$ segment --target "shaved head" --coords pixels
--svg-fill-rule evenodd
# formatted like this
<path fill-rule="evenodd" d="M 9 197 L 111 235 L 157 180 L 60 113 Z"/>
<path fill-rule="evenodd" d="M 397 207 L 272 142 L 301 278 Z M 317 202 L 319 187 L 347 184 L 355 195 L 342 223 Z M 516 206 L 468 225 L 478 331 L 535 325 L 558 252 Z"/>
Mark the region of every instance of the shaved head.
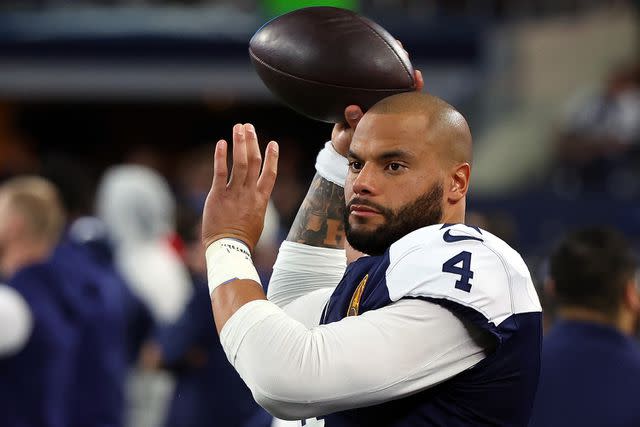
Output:
<path fill-rule="evenodd" d="M 384 98 L 372 107 L 366 114 L 403 114 L 422 115 L 426 120 L 426 131 L 424 136 L 425 142 L 432 144 L 437 148 L 443 159 L 457 163 L 472 162 L 472 139 L 470 129 L 463 115 L 452 106 L 436 96 L 418 92 L 407 92 Z"/>

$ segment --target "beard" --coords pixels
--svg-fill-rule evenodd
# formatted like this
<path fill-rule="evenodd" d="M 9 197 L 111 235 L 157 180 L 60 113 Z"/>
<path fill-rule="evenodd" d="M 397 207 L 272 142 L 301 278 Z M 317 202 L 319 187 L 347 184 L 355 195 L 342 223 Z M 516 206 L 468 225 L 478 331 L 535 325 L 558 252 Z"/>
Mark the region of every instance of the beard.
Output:
<path fill-rule="evenodd" d="M 382 255 L 393 243 L 411 232 L 426 226 L 437 224 L 441 221 L 442 213 L 443 186 L 437 182 L 426 193 L 395 211 L 357 197 L 351 200 L 344 212 L 344 221 L 346 237 L 350 245 L 357 250 L 369 255 Z M 385 222 L 372 231 L 357 231 L 352 228 L 349 222 L 350 209 L 353 204 L 368 206 L 376 210 L 385 218 Z"/>

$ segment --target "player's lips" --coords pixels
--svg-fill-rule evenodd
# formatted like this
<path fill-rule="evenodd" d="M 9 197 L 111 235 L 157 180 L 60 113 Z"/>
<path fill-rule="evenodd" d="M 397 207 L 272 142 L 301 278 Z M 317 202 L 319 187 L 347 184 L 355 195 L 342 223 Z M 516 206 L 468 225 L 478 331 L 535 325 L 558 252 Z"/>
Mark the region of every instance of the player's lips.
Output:
<path fill-rule="evenodd" d="M 355 204 L 350 206 L 350 214 L 352 215 L 364 217 L 368 217 L 378 215 L 381 213 L 375 209 L 365 205 L 363 205 Z"/>

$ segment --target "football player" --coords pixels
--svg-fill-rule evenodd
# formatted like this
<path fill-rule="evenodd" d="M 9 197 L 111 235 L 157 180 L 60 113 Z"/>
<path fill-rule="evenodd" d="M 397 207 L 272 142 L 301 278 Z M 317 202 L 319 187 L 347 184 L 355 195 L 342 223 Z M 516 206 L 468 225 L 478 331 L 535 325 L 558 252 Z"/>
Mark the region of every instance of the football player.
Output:
<path fill-rule="evenodd" d="M 301 420 L 299 425 L 351 426 L 393 426 L 416 425 L 438 426 L 527 425 L 539 375 L 542 327 L 540 304 L 528 270 L 519 254 L 496 236 L 478 228 L 465 225 L 465 203 L 471 171 L 472 138 L 464 117 L 440 98 L 414 91 L 385 98 L 364 114 L 356 105 L 345 110 L 346 125 L 335 125 L 331 140 L 317 156 L 317 173 L 276 261 L 267 300 L 251 261 L 251 252 L 259 237 L 266 205 L 276 178 L 278 147 L 273 141 L 267 146 L 263 168 L 255 130 L 250 123 L 233 127 L 233 168 L 228 181 L 226 140 L 219 141 L 215 150 L 213 183 L 203 213 L 203 242 L 207 248 L 208 276 L 215 321 L 225 353 L 261 405 L 278 418 Z"/>

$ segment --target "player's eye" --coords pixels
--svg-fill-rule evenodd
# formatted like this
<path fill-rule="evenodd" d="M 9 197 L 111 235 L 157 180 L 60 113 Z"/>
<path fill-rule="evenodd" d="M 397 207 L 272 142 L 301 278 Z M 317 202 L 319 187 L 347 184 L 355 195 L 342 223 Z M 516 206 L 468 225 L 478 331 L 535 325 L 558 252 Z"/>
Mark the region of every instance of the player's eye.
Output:
<path fill-rule="evenodd" d="M 362 164 L 361 162 L 355 161 L 350 161 L 349 164 L 349 169 L 353 172 L 357 172 L 361 170 L 363 165 Z"/>
<path fill-rule="evenodd" d="M 402 164 L 394 162 L 387 164 L 387 168 L 391 171 L 395 172 L 400 171 L 400 170 L 405 167 Z"/>

